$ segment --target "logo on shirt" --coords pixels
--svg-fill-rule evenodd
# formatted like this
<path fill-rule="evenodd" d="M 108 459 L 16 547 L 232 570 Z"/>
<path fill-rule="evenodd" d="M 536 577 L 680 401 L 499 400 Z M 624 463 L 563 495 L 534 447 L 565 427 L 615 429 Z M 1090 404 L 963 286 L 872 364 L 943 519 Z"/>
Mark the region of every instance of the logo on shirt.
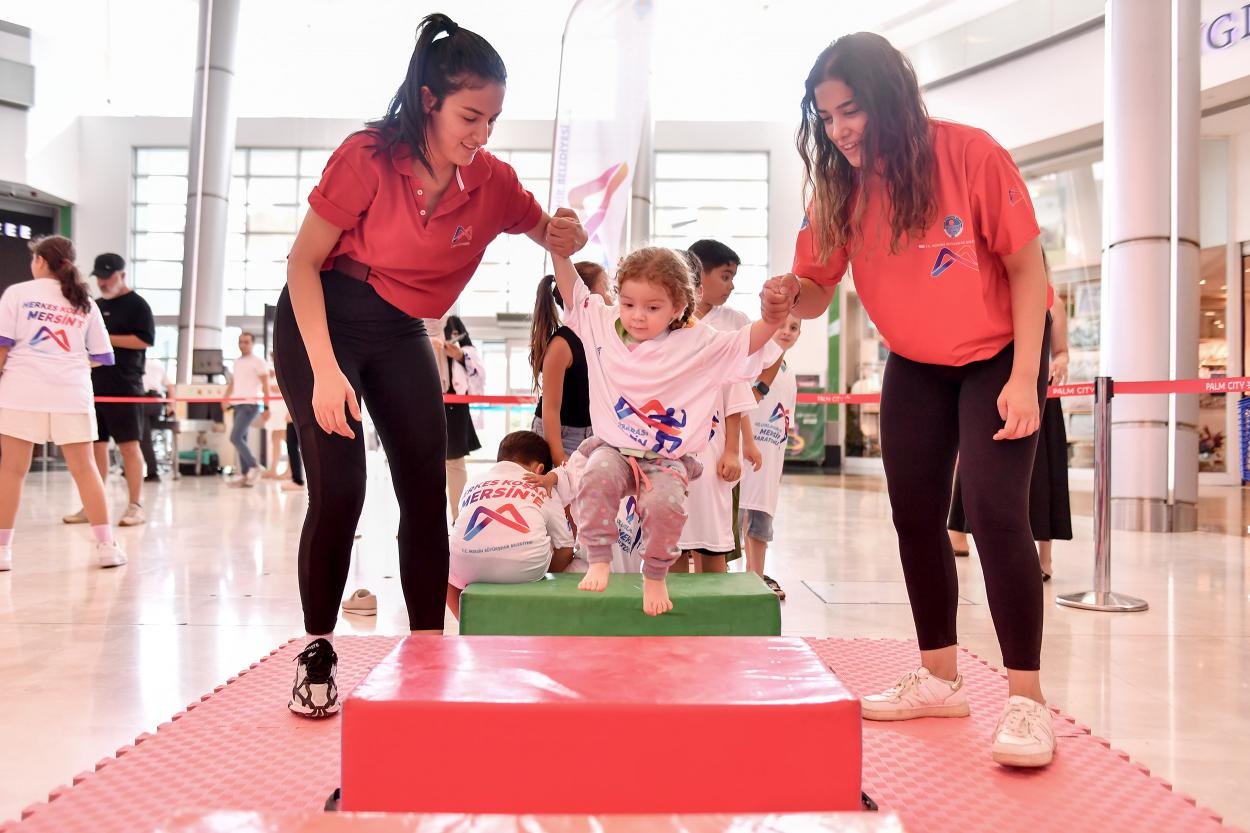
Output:
<path fill-rule="evenodd" d="M 472 226 L 457 226 L 451 238 L 451 247 L 456 247 L 468 245 L 472 240 L 473 233 Z"/>
<path fill-rule="evenodd" d="M 678 418 L 676 408 L 667 408 L 658 400 L 651 400 L 638 409 L 621 396 L 616 404 L 615 411 L 618 419 L 624 420 L 631 415 L 638 417 L 644 424 L 655 432 L 655 445 L 649 450 L 656 454 L 666 450 L 675 451 L 682 443 L 680 435 L 687 422 L 687 413 L 682 409 Z"/>
<path fill-rule="evenodd" d="M 709 435 L 709 443 L 715 436 L 717 427 L 720 423 L 719 414 L 713 414 L 711 428 Z"/>
<path fill-rule="evenodd" d="M 945 246 L 939 250 L 931 271 L 931 277 L 937 278 L 953 265 L 958 263 L 974 270 L 978 268 L 976 260 L 961 252 L 957 252 Z"/>
<path fill-rule="evenodd" d="M 943 221 L 943 229 L 949 238 L 957 238 L 964 228 L 964 224 L 961 218 L 956 215 L 948 215 Z"/>
<path fill-rule="evenodd" d="M 33 346 L 48 340 L 54 341 L 63 351 L 70 352 L 69 340 L 64 329 L 56 330 L 52 330 L 45 326 L 41 326 L 29 343 Z"/>
<path fill-rule="evenodd" d="M 800 231 L 809 228 L 809 217 L 805 214 L 802 219 L 800 227 Z"/>
<path fill-rule="evenodd" d="M 1014 206 L 1023 198 L 1022 192 L 1014 186 L 1008 186 L 1007 194 L 1009 205 Z"/>
<path fill-rule="evenodd" d="M 777 403 L 770 416 L 769 421 L 776 422 L 780 420 L 784 420 L 784 427 L 783 436 L 789 434 L 790 430 L 790 413 L 785 409 L 781 403 Z"/>
<path fill-rule="evenodd" d="M 499 507 L 498 511 L 482 506 L 475 509 L 471 517 L 464 538 L 465 542 L 471 540 L 493 521 L 498 522 L 518 532 L 529 533 L 531 529 L 514 505 L 510 503 Z"/>

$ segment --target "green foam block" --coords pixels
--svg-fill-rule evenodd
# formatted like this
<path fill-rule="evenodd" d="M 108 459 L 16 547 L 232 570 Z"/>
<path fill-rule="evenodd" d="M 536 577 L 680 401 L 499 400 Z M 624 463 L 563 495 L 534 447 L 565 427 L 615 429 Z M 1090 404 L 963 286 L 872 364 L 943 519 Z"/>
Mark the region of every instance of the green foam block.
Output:
<path fill-rule="evenodd" d="M 677 636 L 719 635 L 780 636 L 780 602 L 755 573 L 669 575 L 667 582 L 674 609 L 660 616 L 647 616 L 642 610 L 642 576 L 638 574 L 613 574 L 605 592 L 579 591 L 580 574 L 553 574 L 538 582 L 507 585 L 477 583 L 469 585 L 461 596 L 460 634 L 470 635 Z"/>

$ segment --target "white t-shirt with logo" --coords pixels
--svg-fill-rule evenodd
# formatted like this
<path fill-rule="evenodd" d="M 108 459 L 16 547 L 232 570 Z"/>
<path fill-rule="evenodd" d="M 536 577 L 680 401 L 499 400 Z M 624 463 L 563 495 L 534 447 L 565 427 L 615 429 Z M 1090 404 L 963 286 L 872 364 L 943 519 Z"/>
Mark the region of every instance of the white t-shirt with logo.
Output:
<path fill-rule="evenodd" d="M 45 413 L 91 413 L 94 409 L 90 362 L 109 365 L 114 363 L 113 349 L 100 312 L 93 301 L 86 313 L 77 310 L 63 297 L 58 280 L 33 279 L 9 286 L 0 297 L 0 346 L 10 347 L 0 380 L 0 407 Z"/>
<path fill-rule="evenodd" d="M 748 468 L 744 471 L 739 504 L 741 508 L 759 510 L 775 516 L 789 432 L 793 429 L 793 417 L 797 396 L 797 381 L 789 367 L 783 364 L 767 394 L 751 414 L 755 441 L 760 449 L 763 463 L 758 473 Z"/>
<path fill-rule="evenodd" d="M 702 322 L 720 331 L 731 331 L 738 330 L 752 322 L 746 314 L 725 305 L 710 308 L 707 314 L 698 319 Z"/>
<path fill-rule="evenodd" d="M 711 436 L 708 445 L 696 455 L 703 467 L 702 475 L 690 483 L 686 505 L 687 517 L 678 545 L 681 550 L 704 549 L 713 552 L 729 552 L 734 549 L 732 493 L 735 482 L 725 481 L 718 474 L 717 467 L 726 447 L 726 417 L 738 414 L 749 414 L 755 407 L 756 401 L 749 385 L 742 382 L 722 386 L 710 432 Z"/>
<path fill-rule="evenodd" d="M 451 565 L 449 582 L 463 589 L 464 580 L 456 575 L 479 575 L 483 572 L 465 563 L 470 560 L 513 563 L 517 569 L 506 571 L 511 575 L 540 577 L 546 572 L 554 549 L 572 547 L 575 543 L 560 499 L 548 495 L 544 489 L 524 481 L 528 470 L 513 461 L 499 462 L 480 477 L 467 484 L 460 500 L 458 517 L 450 536 Z"/>
<path fill-rule="evenodd" d="M 592 423 L 595 436 L 617 448 L 649 452 L 665 458 L 676 459 L 705 448 L 709 440 L 709 429 L 722 384 L 750 380 L 779 355 L 779 347 L 750 353 L 750 327 L 724 333 L 701 323 L 634 345 L 632 351 L 615 329 L 620 314 L 615 306 L 607 306 L 601 296 L 591 293 L 581 281 L 575 281 L 573 300 L 566 310 L 565 323 L 580 337 L 586 350 Z"/>
<path fill-rule="evenodd" d="M 263 383 L 269 377 L 269 365 L 265 360 L 254 354 L 242 356 L 235 360 L 232 370 L 233 386 L 231 392 L 231 398 L 241 400 L 253 400 L 258 403 L 262 400 L 264 392 Z M 233 404 L 242 404 L 238 402 Z"/>

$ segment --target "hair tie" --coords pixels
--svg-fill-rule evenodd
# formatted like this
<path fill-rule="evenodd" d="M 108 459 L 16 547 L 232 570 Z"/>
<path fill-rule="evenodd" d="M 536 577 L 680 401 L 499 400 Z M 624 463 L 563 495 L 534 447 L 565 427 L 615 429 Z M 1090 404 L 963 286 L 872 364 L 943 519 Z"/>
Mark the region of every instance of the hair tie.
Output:
<path fill-rule="evenodd" d="M 448 37 L 453 36 L 458 32 L 460 28 L 458 24 L 448 18 L 445 31 Z"/>

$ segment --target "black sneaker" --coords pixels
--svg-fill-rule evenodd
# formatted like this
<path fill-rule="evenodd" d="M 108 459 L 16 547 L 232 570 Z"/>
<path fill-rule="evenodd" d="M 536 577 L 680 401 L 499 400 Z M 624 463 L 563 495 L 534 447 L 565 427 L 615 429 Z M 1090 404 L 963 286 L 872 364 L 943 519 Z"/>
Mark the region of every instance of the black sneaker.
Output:
<path fill-rule="evenodd" d="M 315 719 L 326 718 L 338 712 L 340 707 L 335 679 L 337 656 L 332 644 L 323 637 L 313 640 L 296 658 L 297 672 L 288 707 L 293 713 Z"/>
<path fill-rule="evenodd" d="M 786 594 L 777 581 L 765 575 L 761 576 L 761 578 L 768 587 L 780 600 L 784 601 L 786 598 Z"/>

